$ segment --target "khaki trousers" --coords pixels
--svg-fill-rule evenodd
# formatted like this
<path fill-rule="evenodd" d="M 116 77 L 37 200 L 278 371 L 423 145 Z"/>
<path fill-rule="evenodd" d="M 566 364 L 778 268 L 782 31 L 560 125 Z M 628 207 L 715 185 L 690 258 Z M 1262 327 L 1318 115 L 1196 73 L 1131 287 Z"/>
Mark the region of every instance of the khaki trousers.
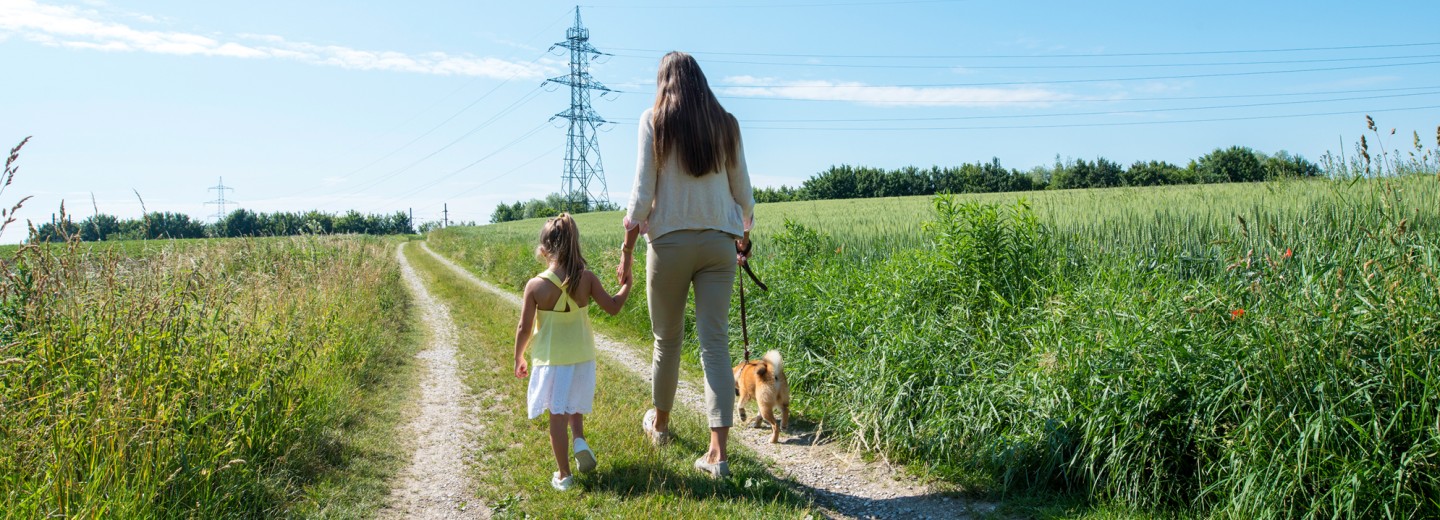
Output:
<path fill-rule="evenodd" d="M 693 284 L 695 297 L 695 317 L 702 367 L 705 377 L 705 397 L 710 427 L 731 427 L 733 420 L 735 387 L 728 344 L 728 313 L 736 272 L 735 237 L 719 230 L 681 230 L 668 233 L 649 242 L 647 258 L 647 294 L 653 334 L 655 339 L 652 369 L 652 393 L 654 406 L 661 411 L 672 411 L 679 374 L 687 297 Z"/>

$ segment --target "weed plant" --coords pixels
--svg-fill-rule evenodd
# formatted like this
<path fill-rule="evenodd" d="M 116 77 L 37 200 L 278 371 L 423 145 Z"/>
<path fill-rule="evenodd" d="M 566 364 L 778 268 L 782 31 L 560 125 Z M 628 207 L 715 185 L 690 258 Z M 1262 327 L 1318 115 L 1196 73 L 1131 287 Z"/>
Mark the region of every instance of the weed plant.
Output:
<path fill-rule="evenodd" d="M 199 242 L 131 257 L 112 249 L 69 244 L 21 247 L 4 265 L 0 286 L 0 509 L 9 517 L 269 517 L 291 515 L 305 500 L 306 487 L 346 462 L 345 424 L 355 419 L 354 401 L 364 387 L 384 378 L 369 366 L 405 334 L 408 302 L 389 243 L 376 239 L 308 238 Z"/>

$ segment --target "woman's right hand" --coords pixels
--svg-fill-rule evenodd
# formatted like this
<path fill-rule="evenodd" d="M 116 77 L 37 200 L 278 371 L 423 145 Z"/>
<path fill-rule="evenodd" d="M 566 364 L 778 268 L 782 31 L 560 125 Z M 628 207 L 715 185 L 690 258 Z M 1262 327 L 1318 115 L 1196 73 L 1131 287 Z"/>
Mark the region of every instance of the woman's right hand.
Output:
<path fill-rule="evenodd" d="M 524 358 L 517 358 L 515 364 L 515 376 L 522 379 L 528 376 L 528 364 Z"/>

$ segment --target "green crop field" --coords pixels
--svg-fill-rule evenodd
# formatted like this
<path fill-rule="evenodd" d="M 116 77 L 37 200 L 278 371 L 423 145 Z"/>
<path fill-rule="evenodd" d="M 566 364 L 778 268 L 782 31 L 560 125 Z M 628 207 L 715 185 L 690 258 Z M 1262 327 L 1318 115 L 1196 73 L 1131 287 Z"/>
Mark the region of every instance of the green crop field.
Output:
<path fill-rule="evenodd" d="M 1440 513 L 1440 365 L 1440 211 L 1440 178 L 1431 174 L 1344 181 L 1332 180 L 769 204 L 757 207 L 755 268 L 772 288 L 768 294 L 749 289 L 751 341 L 784 352 L 799 415 L 864 448 L 907 462 L 918 471 L 987 493 L 1057 492 L 1152 513 L 1229 517 L 1424 517 Z M 532 254 L 541 220 L 435 231 L 430 246 L 505 287 L 516 289 L 542 267 Z M 597 273 L 613 273 L 621 233 L 619 212 L 578 215 L 587 258 Z M 632 306 L 603 325 L 643 344 L 649 333 L 644 306 Z M 738 329 L 731 340 L 738 358 Z"/>
<path fill-rule="evenodd" d="M 411 395 L 409 363 L 419 342 L 409 330 L 409 297 L 401 284 L 392 239 L 306 237 L 87 245 L 74 243 L 25 248 L 5 254 L 0 291 L 0 509 L 5 517 L 153 518 L 192 517 L 361 516 L 377 509 L 387 489 L 385 480 L 405 454 L 390 437 L 399 418 L 393 405 Z"/>

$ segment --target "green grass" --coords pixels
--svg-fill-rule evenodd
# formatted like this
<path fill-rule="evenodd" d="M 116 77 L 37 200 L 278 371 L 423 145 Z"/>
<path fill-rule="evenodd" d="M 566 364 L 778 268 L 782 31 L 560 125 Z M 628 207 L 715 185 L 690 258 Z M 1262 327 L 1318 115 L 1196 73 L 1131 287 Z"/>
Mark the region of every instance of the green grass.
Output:
<path fill-rule="evenodd" d="M 192 239 L 117 240 L 93 242 L 80 242 L 77 247 L 86 254 L 95 255 L 112 252 L 129 258 L 142 258 L 158 254 L 188 251 L 233 240 L 225 238 L 198 238 Z M 0 245 L 0 258 L 10 258 L 26 244 L 11 244 L 9 245 Z M 50 243 L 46 242 L 37 242 L 30 247 L 47 248 L 57 251 L 71 248 L 68 244 L 61 242 Z M 286 241 L 291 237 L 261 237 L 245 239 L 255 241 Z"/>
<path fill-rule="evenodd" d="M 305 237 L 286 239 L 171 242 L 159 240 L 120 248 L 57 245 L 23 249 L 5 261 L 5 278 L 0 281 L 0 507 L 8 517 L 171 517 L 220 514 L 237 517 L 312 516 L 355 517 L 376 509 L 386 490 L 384 480 L 403 458 L 392 439 L 404 394 L 414 376 L 410 360 L 419 340 L 410 329 L 409 300 L 399 278 L 392 240 Z"/>
<path fill-rule="evenodd" d="M 743 449 L 731 448 L 732 479 L 722 480 L 707 478 L 691 467 L 694 458 L 705 450 L 709 432 L 698 412 L 678 410 L 671 421 L 679 441 L 657 450 L 639 432 L 639 418 L 649 406 L 649 386 L 602 356 L 598 362 L 595 413 L 586 416 L 586 436 L 598 455 L 599 466 L 594 474 L 578 474 L 579 489 L 566 493 L 555 492 L 548 483 L 555 464 L 549 448 L 545 416 L 530 421 L 525 414 L 526 381 L 513 377 L 513 336 L 520 309 L 461 278 L 415 246 L 405 252 L 433 294 L 447 305 L 457 326 L 465 380 L 480 399 L 479 423 L 486 425 L 480 434 L 480 447 L 473 476 L 478 485 L 478 497 L 500 517 L 575 518 L 589 517 L 614 518 L 656 517 L 677 518 L 805 518 L 815 514 L 808 499 L 796 490 L 796 484 L 774 477 L 755 455 Z"/>
<path fill-rule="evenodd" d="M 757 271 L 772 287 L 771 293 L 750 292 L 752 342 L 784 351 L 799 414 L 869 450 L 909 463 L 916 472 L 1001 496 L 1037 496 L 1011 508 L 1020 515 L 1279 517 L 1413 517 L 1440 514 L 1440 416 L 1434 396 L 1440 385 L 1440 280 L 1439 179 L 1432 173 L 1405 177 L 960 196 L 943 203 L 924 198 L 784 203 L 757 207 Z M 539 267 L 531 255 L 539 220 L 433 232 L 431 245 L 484 277 L 514 290 Z M 609 273 L 620 238 L 619 213 L 577 216 L 591 269 Z M 618 318 L 596 320 L 639 343 L 649 341 L 643 306 L 633 306 Z"/>
<path fill-rule="evenodd" d="M 359 390 L 351 399 L 352 409 L 336 428 L 336 439 L 332 447 L 331 465 L 319 474 L 315 482 L 304 490 L 304 496 L 293 508 L 293 516 L 307 518 L 334 518 L 341 519 L 370 517 L 383 506 L 389 492 L 391 481 L 409 461 L 411 453 L 398 437 L 404 431 L 403 426 L 419 397 L 420 382 L 425 366 L 415 361 L 415 355 L 423 348 L 426 335 L 417 307 L 410 307 L 408 318 L 395 334 L 380 335 L 395 342 L 375 350 L 356 376 Z"/>

